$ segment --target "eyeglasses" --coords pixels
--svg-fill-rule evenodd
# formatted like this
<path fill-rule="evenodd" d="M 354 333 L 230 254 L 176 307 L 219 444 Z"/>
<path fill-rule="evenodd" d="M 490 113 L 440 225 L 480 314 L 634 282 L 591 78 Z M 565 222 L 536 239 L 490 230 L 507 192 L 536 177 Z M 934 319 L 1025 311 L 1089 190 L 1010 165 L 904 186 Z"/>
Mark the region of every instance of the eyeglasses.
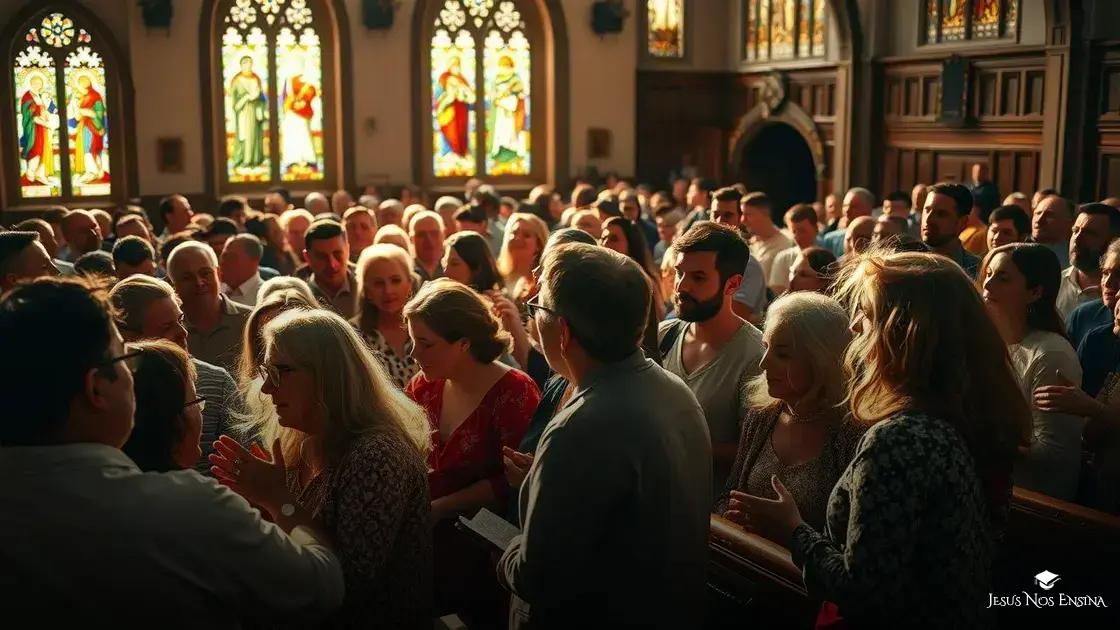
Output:
<path fill-rule="evenodd" d="M 204 396 L 200 396 L 194 400 L 184 404 L 183 408 L 185 409 L 189 407 L 194 405 L 198 405 L 200 412 L 205 410 L 206 404 L 206 399 Z"/>
<path fill-rule="evenodd" d="M 556 316 L 556 311 L 540 304 L 540 300 L 539 295 L 526 302 L 526 306 L 529 312 L 530 317 L 535 318 L 537 311 L 543 311 Z"/>
<path fill-rule="evenodd" d="M 281 383 L 281 379 L 284 374 L 292 371 L 292 368 L 287 366 L 280 366 L 264 363 L 258 368 L 257 373 L 264 383 L 268 384 L 270 383 L 274 386 L 279 386 Z"/>
<path fill-rule="evenodd" d="M 138 349 L 136 350 L 108 360 L 104 361 L 97 366 L 100 367 L 107 367 L 117 362 L 124 362 L 126 368 L 134 372 L 138 366 L 138 358 L 143 354 L 142 350 Z"/>

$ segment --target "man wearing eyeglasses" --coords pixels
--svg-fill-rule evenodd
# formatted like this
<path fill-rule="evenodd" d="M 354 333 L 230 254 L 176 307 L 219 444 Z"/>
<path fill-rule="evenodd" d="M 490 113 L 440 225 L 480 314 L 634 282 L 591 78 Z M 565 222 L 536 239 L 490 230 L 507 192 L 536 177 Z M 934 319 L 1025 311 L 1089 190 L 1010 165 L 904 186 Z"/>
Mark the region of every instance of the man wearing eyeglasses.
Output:
<path fill-rule="evenodd" d="M 702 618 L 712 475 L 711 446 L 702 410 L 688 386 L 644 356 L 639 349 L 652 296 L 643 272 L 632 260 L 601 247 L 569 243 L 545 252 L 539 292 L 529 305 L 548 364 L 576 387 L 570 398 L 547 425 L 519 494 L 519 514 L 525 530 L 509 544 L 498 565 L 498 578 L 513 594 L 511 628 L 534 627 L 576 628 L 594 618 L 600 625 L 659 628 L 690 627 Z"/>
<path fill-rule="evenodd" d="M 201 627 L 237 627 L 241 616 L 276 617 L 298 614 L 324 616 L 340 605 L 345 591 L 341 566 L 308 512 L 299 506 L 285 505 L 278 510 L 275 523 L 268 523 L 237 494 L 189 470 L 161 474 L 144 473 L 120 450 L 132 431 L 135 402 L 130 364 L 137 354 L 126 352 L 105 296 L 85 280 L 42 278 L 0 296 L 0 344 L 6 359 L 0 362 L 0 396 L 5 408 L 0 417 L 0 542 L 0 600 L 9 619 L 31 618 L 44 627 L 81 626 L 98 627 L 147 627 L 164 621 Z"/>

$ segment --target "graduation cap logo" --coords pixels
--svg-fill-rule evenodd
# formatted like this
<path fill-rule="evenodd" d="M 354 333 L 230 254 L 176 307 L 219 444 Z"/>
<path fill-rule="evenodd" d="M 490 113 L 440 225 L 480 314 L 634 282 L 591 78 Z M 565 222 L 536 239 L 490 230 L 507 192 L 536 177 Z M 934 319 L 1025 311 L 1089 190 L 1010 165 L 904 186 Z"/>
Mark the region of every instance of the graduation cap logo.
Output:
<path fill-rule="evenodd" d="M 1034 576 L 1035 581 L 1038 586 L 1044 590 L 1049 590 L 1053 588 L 1061 577 L 1047 570 L 1045 570 Z"/>

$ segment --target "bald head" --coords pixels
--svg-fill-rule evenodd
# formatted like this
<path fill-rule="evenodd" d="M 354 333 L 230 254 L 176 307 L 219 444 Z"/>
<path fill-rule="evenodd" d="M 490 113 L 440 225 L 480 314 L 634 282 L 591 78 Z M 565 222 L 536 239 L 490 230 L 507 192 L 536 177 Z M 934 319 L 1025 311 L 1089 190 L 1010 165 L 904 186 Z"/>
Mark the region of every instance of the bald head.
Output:
<path fill-rule="evenodd" d="M 331 212 L 331 205 L 329 200 L 324 194 L 317 192 L 313 192 L 306 195 L 304 206 L 313 216 L 322 213 Z"/>
<path fill-rule="evenodd" d="M 858 254 L 862 253 L 870 243 L 873 236 L 876 222 L 871 216 L 860 216 L 851 220 L 846 228 L 844 242 L 844 249 L 845 255 Z"/>
<path fill-rule="evenodd" d="M 70 246 L 72 257 L 76 258 L 81 255 L 99 249 L 103 237 L 99 225 L 93 216 L 89 212 L 82 210 L 72 210 L 62 221 L 62 227 L 66 240 Z"/>

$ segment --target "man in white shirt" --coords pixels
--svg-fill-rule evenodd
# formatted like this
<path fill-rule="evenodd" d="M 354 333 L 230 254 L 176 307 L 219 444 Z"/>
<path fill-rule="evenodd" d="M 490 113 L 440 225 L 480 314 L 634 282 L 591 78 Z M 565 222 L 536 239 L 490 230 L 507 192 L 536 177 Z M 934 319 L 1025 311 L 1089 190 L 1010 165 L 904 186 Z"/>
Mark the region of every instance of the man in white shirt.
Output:
<path fill-rule="evenodd" d="M 778 253 L 793 246 L 794 242 L 772 222 L 772 202 L 766 194 L 761 192 L 751 192 L 741 199 L 742 221 L 750 235 L 749 243 L 751 256 L 758 260 L 763 270 L 764 277 L 769 280 L 774 260 Z"/>
<path fill-rule="evenodd" d="M 793 238 L 794 245 L 780 252 L 775 256 L 768 281 L 768 285 L 775 295 L 779 295 L 788 290 L 790 271 L 800 251 L 816 245 L 819 225 L 817 221 L 815 210 L 807 204 L 796 204 L 787 211 L 785 217 L 786 226 Z"/>
<path fill-rule="evenodd" d="M 270 524 L 240 496 L 193 471 L 142 473 L 120 449 L 132 432 L 135 401 L 129 363 L 137 354 L 126 350 L 103 293 L 84 280 L 44 278 L 10 292 L 0 300 L 0 346 L 21 360 L 0 362 L 0 398 L 6 406 L 0 421 L 0 499 L 5 515 L 0 521 L 0 590 L 8 619 L 30 619 L 47 626 L 124 627 L 144 627 L 172 620 L 198 627 L 237 627 L 241 616 L 273 618 L 298 614 L 324 615 L 340 605 L 345 591 L 341 567 L 309 513 L 297 505 L 284 505 Z"/>
<path fill-rule="evenodd" d="M 222 292 L 230 299 L 238 303 L 251 308 L 255 307 L 262 280 L 260 274 L 260 261 L 263 254 L 263 247 L 259 239 L 251 234 L 244 233 L 231 238 L 226 244 L 221 254 L 219 270 L 222 281 Z"/>
<path fill-rule="evenodd" d="M 1078 305 L 1101 298 L 1101 260 L 1109 244 L 1120 235 L 1120 210 L 1102 203 L 1088 203 L 1080 207 L 1072 228 L 1069 246 L 1070 266 L 1063 271 L 1056 302 L 1057 309 L 1064 320 L 1068 320 L 1071 313 Z"/>

